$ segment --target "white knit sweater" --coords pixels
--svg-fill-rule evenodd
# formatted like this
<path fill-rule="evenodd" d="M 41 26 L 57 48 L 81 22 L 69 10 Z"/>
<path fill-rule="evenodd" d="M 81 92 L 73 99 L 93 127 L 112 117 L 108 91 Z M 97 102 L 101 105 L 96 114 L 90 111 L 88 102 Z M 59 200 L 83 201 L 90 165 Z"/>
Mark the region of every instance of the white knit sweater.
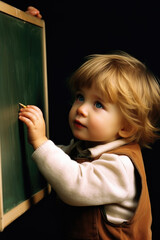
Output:
<path fill-rule="evenodd" d="M 117 140 L 113 142 L 88 149 L 90 150 L 92 158 L 101 155 L 98 159 L 91 162 L 85 162 L 80 164 L 70 158 L 63 150 L 67 151 L 68 147 L 62 149 L 54 144 L 52 141 L 48 140 L 35 151 L 32 156 L 41 172 L 62 200 L 69 205 L 78 206 L 83 206 L 104 205 L 104 211 L 108 220 L 113 223 L 118 224 L 128 220 L 132 217 L 137 206 L 136 193 L 135 175 L 134 171 L 135 171 L 132 161 L 126 156 L 107 153 L 106 152 L 127 143 L 123 140 Z"/>

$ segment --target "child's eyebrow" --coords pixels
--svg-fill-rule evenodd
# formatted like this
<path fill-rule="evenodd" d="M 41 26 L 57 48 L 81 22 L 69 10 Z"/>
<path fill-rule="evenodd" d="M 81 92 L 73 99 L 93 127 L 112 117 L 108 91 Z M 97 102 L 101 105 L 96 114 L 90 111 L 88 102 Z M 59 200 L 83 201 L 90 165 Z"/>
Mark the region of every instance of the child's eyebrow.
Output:
<path fill-rule="evenodd" d="M 107 98 L 108 97 L 101 94 L 101 96 L 97 95 L 94 96 L 97 98 L 97 101 L 101 102 L 103 105 L 108 106 L 108 104 L 113 103 Z"/>
<path fill-rule="evenodd" d="M 83 94 L 83 91 L 79 89 L 80 90 L 76 90 L 75 93 L 75 95 L 79 94 Z"/>
<path fill-rule="evenodd" d="M 93 97 L 98 101 L 104 104 L 107 104 L 107 101 L 103 98 L 98 95 L 94 95 Z"/>

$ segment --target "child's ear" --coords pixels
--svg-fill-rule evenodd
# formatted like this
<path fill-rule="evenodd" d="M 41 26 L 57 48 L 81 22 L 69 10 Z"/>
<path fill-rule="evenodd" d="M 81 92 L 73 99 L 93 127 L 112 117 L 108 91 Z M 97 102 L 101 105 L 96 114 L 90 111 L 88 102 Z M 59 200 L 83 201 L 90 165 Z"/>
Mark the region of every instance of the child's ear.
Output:
<path fill-rule="evenodd" d="M 126 123 L 119 131 L 119 136 L 123 138 L 127 138 L 132 136 L 134 133 L 135 135 L 136 129 L 134 126 L 132 126 L 128 123 Z"/>

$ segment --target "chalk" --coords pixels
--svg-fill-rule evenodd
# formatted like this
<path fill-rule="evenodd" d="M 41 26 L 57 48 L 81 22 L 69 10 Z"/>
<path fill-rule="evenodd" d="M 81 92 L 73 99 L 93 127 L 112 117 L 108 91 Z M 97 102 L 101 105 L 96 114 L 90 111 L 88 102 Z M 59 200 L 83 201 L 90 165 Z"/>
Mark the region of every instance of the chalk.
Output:
<path fill-rule="evenodd" d="M 24 105 L 25 104 L 19 103 L 20 106 L 24 108 L 28 107 Z"/>

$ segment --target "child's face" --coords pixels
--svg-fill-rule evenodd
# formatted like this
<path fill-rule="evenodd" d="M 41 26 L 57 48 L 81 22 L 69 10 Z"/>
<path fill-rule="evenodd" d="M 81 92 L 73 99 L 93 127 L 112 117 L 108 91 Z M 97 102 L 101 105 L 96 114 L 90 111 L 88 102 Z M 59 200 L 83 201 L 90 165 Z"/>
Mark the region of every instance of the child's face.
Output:
<path fill-rule="evenodd" d="M 87 141 L 100 142 L 110 142 L 119 138 L 119 133 L 123 126 L 122 123 L 122 116 L 118 108 L 115 104 L 106 103 L 102 97 L 102 94 L 98 91 L 94 85 L 90 88 L 84 88 L 77 92 L 75 102 L 74 102 L 69 114 L 69 122 L 73 135 L 78 139 Z"/>

